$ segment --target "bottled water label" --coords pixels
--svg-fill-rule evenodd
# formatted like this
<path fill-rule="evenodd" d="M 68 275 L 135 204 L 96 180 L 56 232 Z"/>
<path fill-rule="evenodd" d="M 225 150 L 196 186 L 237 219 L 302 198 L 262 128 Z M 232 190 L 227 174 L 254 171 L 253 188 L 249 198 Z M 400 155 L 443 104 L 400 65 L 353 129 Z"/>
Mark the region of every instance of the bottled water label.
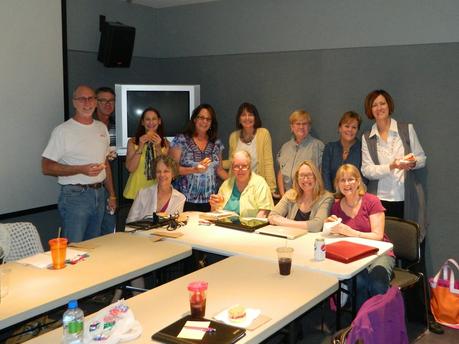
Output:
<path fill-rule="evenodd" d="M 82 332 L 83 330 L 83 322 L 81 321 L 73 321 L 68 324 L 67 330 L 69 334 L 78 334 Z"/>
<path fill-rule="evenodd" d="M 68 305 L 68 309 L 64 312 L 63 319 L 63 328 L 64 332 L 63 337 L 63 344 L 83 344 L 84 340 L 84 334 L 83 330 L 84 326 L 84 314 L 82 310 L 78 308 L 78 304 L 76 300 L 71 300 Z"/>

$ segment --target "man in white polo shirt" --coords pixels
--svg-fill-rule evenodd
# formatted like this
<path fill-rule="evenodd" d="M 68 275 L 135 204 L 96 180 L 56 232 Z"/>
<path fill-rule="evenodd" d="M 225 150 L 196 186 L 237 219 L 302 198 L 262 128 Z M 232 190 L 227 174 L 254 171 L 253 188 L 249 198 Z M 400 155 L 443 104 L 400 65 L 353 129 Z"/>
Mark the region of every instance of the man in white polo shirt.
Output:
<path fill-rule="evenodd" d="M 96 105 L 96 97 L 93 89 L 87 86 L 78 86 L 73 93 L 73 105 L 75 109 L 75 113 L 73 117 L 55 128 L 52 133 L 49 142 L 42 155 L 42 170 L 45 175 L 57 176 L 61 189 L 58 204 L 58 208 L 63 222 L 64 236 L 68 238 L 70 242 L 78 242 L 99 236 L 101 231 L 101 224 L 107 201 L 103 184 L 109 193 L 108 206 L 115 209 L 116 205 L 116 199 L 114 191 L 110 166 L 107 161 L 107 156 L 109 152 L 109 136 L 106 126 L 99 121 L 95 121 L 92 116 Z"/>

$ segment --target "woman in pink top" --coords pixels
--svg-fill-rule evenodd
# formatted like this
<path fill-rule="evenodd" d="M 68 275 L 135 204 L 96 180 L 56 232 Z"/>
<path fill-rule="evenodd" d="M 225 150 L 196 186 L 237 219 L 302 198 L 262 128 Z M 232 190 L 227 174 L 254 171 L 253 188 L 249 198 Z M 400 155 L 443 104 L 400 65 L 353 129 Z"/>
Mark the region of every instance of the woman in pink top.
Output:
<path fill-rule="evenodd" d="M 336 234 L 353 237 L 358 237 L 367 239 L 389 241 L 384 232 L 385 218 L 385 209 L 382 205 L 380 200 L 375 196 L 366 192 L 366 188 L 363 182 L 359 171 L 354 165 L 346 164 L 341 166 L 338 170 L 335 178 L 336 200 L 331 209 L 331 215 L 325 222 L 336 221 L 339 217 L 343 221 L 331 229 L 331 233 Z M 364 301 L 373 296 L 379 294 L 384 294 L 388 289 L 392 274 L 392 270 L 395 264 L 395 257 L 391 251 L 387 254 L 379 257 L 366 269 L 357 275 L 357 307 L 359 308 Z"/>

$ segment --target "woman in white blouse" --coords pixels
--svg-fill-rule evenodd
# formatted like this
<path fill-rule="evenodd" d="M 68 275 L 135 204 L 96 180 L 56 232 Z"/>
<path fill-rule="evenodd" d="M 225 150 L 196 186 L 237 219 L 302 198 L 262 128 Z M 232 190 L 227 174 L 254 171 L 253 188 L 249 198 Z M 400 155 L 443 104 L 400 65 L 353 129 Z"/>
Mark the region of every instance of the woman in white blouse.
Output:
<path fill-rule="evenodd" d="M 160 155 L 159 157 L 155 159 L 153 166 L 155 173 L 157 183 L 152 186 L 142 189 L 138 193 L 130 210 L 126 221 L 127 223 L 139 220 L 151 215 L 154 213 L 164 213 L 169 214 L 182 213 L 185 201 L 185 196 L 181 193 L 173 188 L 171 184 L 173 179 L 177 174 L 177 163 L 169 156 Z"/>
<path fill-rule="evenodd" d="M 171 214 L 182 213 L 186 198 L 183 194 L 173 188 L 171 184 L 173 178 L 178 174 L 178 165 L 170 156 L 160 155 L 153 162 L 153 169 L 157 183 L 152 186 L 141 189 L 137 194 L 128 215 L 126 222 L 127 223 L 143 219 L 146 217 L 150 217 L 155 213 L 162 213 Z M 142 289 L 145 289 L 145 281 L 142 276 L 131 281 L 131 286 Z M 118 301 L 121 297 L 121 290 L 117 289 L 113 298 L 112 302 Z M 139 292 L 133 292 L 133 295 L 137 295 Z"/>
<path fill-rule="evenodd" d="M 391 117 L 394 110 L 394 103 L 392 98 L 385 90 L 375 90 L 368 94 L 365 100 L 365 111 L 368 118 L 376 120 L 370 131 L 365 133 L 362 140 L 362 174 L 369 179 L 368 191 L 378 196 L 386 210 L 386 215 L 413 220 L 421 225 L 421 235 L 423 240 L 425 233 L 425 203 L 423 189 L 412 171 L 424 167 L 426 163 L 426 156 L 420 144 L 412 124 L 398 122 Z"/>

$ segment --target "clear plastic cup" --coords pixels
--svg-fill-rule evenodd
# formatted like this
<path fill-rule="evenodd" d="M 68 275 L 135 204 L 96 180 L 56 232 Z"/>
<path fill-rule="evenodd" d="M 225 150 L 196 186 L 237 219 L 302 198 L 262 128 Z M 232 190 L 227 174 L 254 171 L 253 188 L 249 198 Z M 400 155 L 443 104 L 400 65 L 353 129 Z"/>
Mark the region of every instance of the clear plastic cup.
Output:
<path fill-rule="evenodd" d="M 286 247 L 280 247 L 276 249 L 278 255 L 279 271 L 280 275 L 290 275 L 292 260 L 292 255 L 294 250 L 292 247 L 288 247 L 284 246 Z"/>
<path fill-rule="evenodd" d="M 192 282 L 188 285 L 190 308 L 191 314 L 191 318 L 195 319 L 199 319 L 204 318 L 205 314 L 208 283 L 204 281 L 196 281 Z"/>
<path fill-rule="evenodd" d="M 191 212 L 188 214 L 187 225 L 188 225 L 192 227 L 195 227 L 199 225 L 199 213 L 197 212 Z"/>

